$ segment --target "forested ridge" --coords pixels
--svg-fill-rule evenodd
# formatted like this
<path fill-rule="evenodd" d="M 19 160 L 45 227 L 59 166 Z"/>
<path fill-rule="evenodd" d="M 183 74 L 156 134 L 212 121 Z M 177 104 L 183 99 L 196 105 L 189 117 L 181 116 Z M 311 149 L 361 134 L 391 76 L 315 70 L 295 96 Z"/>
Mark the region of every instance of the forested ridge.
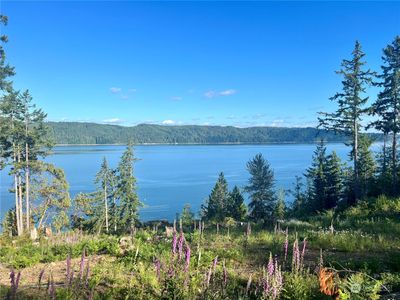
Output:
<path fill-rule="evenodd" d="M 142 124 L 130 127 L 102 124 L 74 122 L 48 122 L 51 134 L 56 144 L 125 144 L 129 142 L 137 144 L 153 143 L 168 144 L 213 144 L 236 143 L 262 144 L 273 143 L 314 143 L 322 138 L 328 142 L 341 142 L 346 141 L 347 137 L 343 135 L 335 135 L 333 131 L 323 130 L 309 127 L 305 128 L 285 127 L 255 127 L 241 128 L 230 126 L 209 126 L 193 125 L 171 126 L 148 124 Z M 380 134 L 371 134 L 374 139 L 379 139 Z"/>

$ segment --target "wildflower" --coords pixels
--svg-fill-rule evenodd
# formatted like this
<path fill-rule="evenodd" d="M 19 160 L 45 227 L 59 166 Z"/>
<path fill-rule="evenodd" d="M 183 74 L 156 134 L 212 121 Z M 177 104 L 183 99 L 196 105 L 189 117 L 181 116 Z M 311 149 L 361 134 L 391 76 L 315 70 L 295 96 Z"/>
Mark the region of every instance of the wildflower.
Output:
<path fill-rule="evenodd" d="M 288 248 L 288 228 L 286 228 L 285 236 L 284 249 L 284 258 L 285 262 L 287 260 Z"/>
<path fill-rule="evenodd" d="M 225 260 L 224 259 L 223 266 L 223 278 L 224 284 L 226 287 L 228 278 L 227 271 L 225 264 Z"/>
<path fill-rule="evenodd" d="M 176 232 L 175 229 L 173 233 L 172 248 L 172 253 L 175 255 L 176 254 L 177 242 Z"/>
<path fill-rule="evenodd" d="M 161 265 L 159 260 L 157 258 L 154 263 L 155 264 L 156 272 L 156 274 L 159 281 L 160 279 L 160 273 Z"/>
<path fill-rule="evenodd" d="M 85 261 L 85 250 L 84 248 L 82 254 L 80 264 L 79 278 L 82 283 L 84 269 Z"/>
<path fill-rule="evenodd" d="M 272 255 L 272 253 L 270 253 L 269 261 L 267 267 L 268 276 L 272 276 L 274 272 L 274 265 Z"/>
<path fill-rule="evenodd" d="M 186 244 L 185 259 L 185 272 L 187 272 L 189 268 L 190 263 L 191 251 L 191 250 L 188 244 Z"/>
<path fill-rule="evenodd" d="M 292 269 L 297 272 L 300 268 L 300 253 L 298 244 L 298 240 L 297 237 L 293 244 L 293 250 L 292 265 Z"/>
<path fill-rule="evenodd" d="M 212 271 L 212 268 L 210 268 L 207 273 L 206 276 L 206 286 L 208 287 L 210 283 Z"/>
<path fill-rule="evenodd" d="M 21 276 L 21 272 L 18 272 L 15 282 L 15 291 L 19 290 L 18 289 L 19 284 Z"/>
<path fill-rule="evenodd" d="M 306 247 L 307 242 L 306 238 L 305 239 L 304 237 L 303 244 L 301 255 L 301 261 L 303 264 L 304 258 Z"/>
<path fill-rule="evenodd" d="M 182 231 L 181 230 L 178 242 L 178 260 L 181 260 L 182 256 L 183 248 L 184 236 Z"/>
<path fill-rule="evenodd" d="M 12 269 L 9 276 L 10 278 L 11 288 L 14 289 L 15 285 L 15 271 L 13 270 Z"/>
<path fill-rule="evenodd" d="M 213 273 L 215 273 L 216 268 L 218 261 L 218 256 L 216 256 L 213 261 L 212 270 Z"/>

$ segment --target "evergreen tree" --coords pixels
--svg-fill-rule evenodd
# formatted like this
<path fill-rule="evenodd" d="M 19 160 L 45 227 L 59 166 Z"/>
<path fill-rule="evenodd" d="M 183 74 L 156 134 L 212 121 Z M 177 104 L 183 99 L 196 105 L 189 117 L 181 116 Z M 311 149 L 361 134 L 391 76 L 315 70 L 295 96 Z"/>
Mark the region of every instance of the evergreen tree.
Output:
<path fill-rule="evenodd" d="M 331 209 L 337 206 L 342 199 L 344 190 L 343 189 L 343 174 L 341 161 L 334 150 L 330 155 L 327 156 L 326 163 L 326 176 L 325 174 L 326 182 L 326 191 L 325 195 L 326 197 L 324 205 L 324 209 Z"/>
<path fill-rule="evenodd" d="M 117 182 L 116 197 L 119 201 L 119 221 L 118 223 L 123 231 L 130 231 L 132 234 L 136 224 L 138 220 L 138 209 L 141 204 L 138 197 L 136 190 L 136 179 L 134 176 L 134 169 L 133 165 L 137 160 L 134 155 L 133 148 L 132 144 L 129 144 L 126 149 L 122 156 L 117 169 Z"/>
<path fill-rule="evenodd" d="M 210 220 L 219 223 L 223 222 L 225 215 L 227 211 L 228 186 L 228 185 L 223 173 L 221 172 L 213 189 L 205 205 L 202 205 L 201 210 L 202 208 L 202 215 L 206 220 Z"/>
<path fill-rule="evenodd" d="M 245 190 L 250 196 L 250 201 L 249 205 L 251 218 L 256 221 L 264 222 L 272 221 L 273 210 L 275 206 L 276 198 L 274 190 L 274 174 L 268 162 L 263 158 L 262 154 L 258 154 L 247 163 L 247 169 L 251 176 L 249 179 L 248 184 L 245 188 Z"/>
<path fill-rule="evenodd" d="M 320 113 L 319 122 L 319 126 L 350 136 L 351 140 L 350 144 L 352 149 L 350 155 L 353 161 L 354 167 L 354 198 L 353 202 L 355 202 L 360 198 L 359 175 L 360 171 L 359 162 L 359 146 L 360 132 L 363 127 L 361 123 L 361 119 L 368 111 L 366 105 L 369 97 L 365 96 L 367 86 L 372 84 L 372 77 L 373 73 L 369 70 L 364 70 L 365 61 L 363 59 L 365 55 L 361 48 L 360 42 L 356 41 L 351 60 L 343 60 L 341 69 L 337 73 L 343 76 L 342 84 L 343 86 L 342 91 L 334 95 L 331 100 L 337 102 L 338 107 L 335 113 Z"/>
<path fill-rule="evenodd" d="M 286 212 L 285 195 L 285 191 L 282 189 L 279 191 L 278 198 L 274 211 L 274 216 L 276 220 L 284 220 L 285 218 Z"/>
<path fill-rule="evenodd" d="M 32 209 L 33 217 L 36 222 L 38 230 L 41 230 L 46 222 L 50 224 L 54 224 L 54 222 L 58 217 L 60 213 L 65 212 L 70 208 L 71 202 L 69 192 L 69 186 L 63 170 L 58 168 L 53 165 L 48 163 L 39 162 L 34 166 L 36 167 L 31 169 L 32 191 L 34 201 L 32 203 Z"/>
<path fill-rule="evenodd" d="M 247 208 L 244 202 L 244 198 L 240 190 L 236 185 L 231 192 L 230 192 L 228 197 L 227 212 L 226 216 L 232 218 L 237 221 L 242 221 L 245 219 L 247 212 Z"/>
<path fill-rule="evenodd" d="M 326 198 L 327 187 L 326 168 L 327 164 L 326 147 L 322 139 L 321 142 L 317 146 L 312 159 L 312 163 L 311 167 L 307 169 L 305 176 L 309 181 L 310 185 L 308 204 L 308 209 L 313 212 L 320 211 L 326 207 L 326 203 L 327 197 Z"/>
<path fill-rule="evenodd" d="M 292 212 L 295 216 L 300 216 L 304 213 L 302 213 L 306 207 L 307 201 L 307 195 L 303 190 L 304 185 L 302 181 L 302 177 L 298 176 L 296 176 L 293 190 L 288 191 L 292 194 L 294 198 L 293 203 L 291 208 Z"/>
<path fill-rule="evenodd" d="M 376 168 L 375 160 L 374 160 L 372 152 L 370 151 L 370 147 L 372 143 L 371 139 L 365 135 L 362 135 L 360 140 L 359 155 L 359 164 L 360 168 L 359 172 L 360 180 L 360 189 L 361 197 L 364 197 L 368 195 L 374 185 L 375 180 Z"/>
<path fill-rule="evenodd" d="M 382 81 L 376 84 L 383 89 L 378 95 L 378 98 L 372 106 L 372 113 L 378 117 L 378 119 L 372 123 L 372 126 L 381 131 L 386 135 L 391 132 L 392 137 L 391 156 L 392 164 L 391 162 L 392 188 L 392 194 L 397 195 L 399 191 L 399 184 L 398 179 L 399 165 L 397 161 L 397 148 L 398 150 L 397 136 L 400 131 L 400 36 L 396 36 L 393 42 L 385 48 L 383 50 L 383 64 L 381 67 L 382 73 L 377 76 Z M 384 153 L 384 157 L 386 160 L 386 156 Z"/>
<path fill-rule="evenodd" d="M 187 203 L 187 204 L 184 205 L 181 215 L 181 218 L 183 226 L 190 226 L 193 224 L 194 218 L 194 214 L 191 210 L 191 205 Z"/>
<path fill-rule="evenodd" d="M 102 215 L 104 216 L 105 226 L 107 234 L 109 231 L 109 198 L 113 191 L 111 186 L 111 182 L 110 182 L 112 170 L 108 167 L 108 163 L 105 157 L 104 156 L 103 161 L 101 167 L 98 173 L 96 174 L 95 183 L 99 185 L 101 190 L 100 193 L 102 197 L 100 197 L 104 200 L 102 201 L 103 211 Z"/>
<path fill-rule="evenodd" d="M 8 42 L 8 36 L 1 33 L 0 38 L 0 91 L 6 91 L 11 87 L 12 83 L 8 78 L 11 77 L 15 75 L 14 68 L 9 65 L 6 61 L 6 56 L 4 48 L 4 44 Z M 0 29 L 2 25 L 3 26 L 7 26 L 8 22 L 8 17 L 4 15 L 0 15 Z M 3 32 L 5 31 L 0 31 Z"/>

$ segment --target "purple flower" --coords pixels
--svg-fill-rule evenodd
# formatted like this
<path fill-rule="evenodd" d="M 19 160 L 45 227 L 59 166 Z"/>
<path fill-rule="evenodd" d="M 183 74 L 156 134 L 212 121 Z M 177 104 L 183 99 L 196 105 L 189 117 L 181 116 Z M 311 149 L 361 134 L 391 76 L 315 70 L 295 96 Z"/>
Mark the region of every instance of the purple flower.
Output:
<path fill-rule="evenodd" d="M 207 273 L 206 276 L 206 286 L 208 287 L 210 283 L 212 271 L 212 268 L 210 268 Z"/>
<path fill-rule="evenodd" d="M 159 260 L 157 258 L 154 263 L 156 270 L 156 272 L 158 280 L 160 280 L 160 273 L 161 265 Z"/>
<path fill-rule="evenodd" d="M 215 273 L 216 268 L 218 261 L 218 256 L 216 256 L 213 261 L 212 269 L 212 273 Z"/>
<path fill-rule="evenodd" d="M 185 260 L 185 272 L 187 272 L 189 268 L 191 255 L 191 250 L 188 244 L 186 243 Z"/>
<path fill-rule="evenodd" d="M 297 237 L 293 244 L 293 250 L 292 265 L 292 269 L 295 271 L 299 271 L 300 267 L 300 254 L 298 242 L 298 241 Z"/>
<path fill-rule="evenodd" d="M 12 269 L 9 276 L 10 278 L 11 288 L 14 289 L 15 285 L 15 271 L 13 270 Z"/>
<path fill-rule="evenodd" d="M 15 291 L 19 290 L 18 289 L 21 276 L 21 272 L 18 272 L 15 282 Z"/>
<path fill-rule="evenodd" d="M 269 261 L 267 266 L 267 270 L 268 276 L 269 277 L 273 276 L 274 272 L 274 264 L 272 256 L 272 253 L 270 253 Z"/>
<path fill-rule="evenodd" d="M 183 247 L 184 237 L 183 232 L 181 231 L 179 236 L 178 245 L 178 259 L 181 260 L 183 251 Z"/>
<path fill-rule="evenodd" d="M 82 283 L 84 269 L 85 259 L 85 249 L 83 249 L 83 250 L 80 263 L 80 267 L 79 278 Z"/>

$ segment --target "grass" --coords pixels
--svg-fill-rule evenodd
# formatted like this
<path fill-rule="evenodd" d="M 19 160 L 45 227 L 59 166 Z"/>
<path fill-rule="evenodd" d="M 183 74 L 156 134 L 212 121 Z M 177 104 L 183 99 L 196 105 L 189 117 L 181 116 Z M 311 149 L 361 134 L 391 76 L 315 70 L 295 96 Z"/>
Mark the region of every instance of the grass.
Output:
<path fill-rule="evenodd" d="M 0 296 L 18 299 L 234 299 L 240 298 L 245 299 L 333 299 L 320 291 L 322 277 L 318 270 L 325 270 L 325 274 L 331 274 L 335 281 L 330 291 L 342 299 L 377 299 L 382 295 L 400 291 L 400 241 L 399 200 L 379 199 L 360 204 L 356 207 L 338 214 L 329 212 L 304 220 L 287 220 L 276 230 L 253 224 L 251 236 L 245 236 L 246 227 L 238 226 L 231 228 L 229 236 L 223 227 L 217 235 L 214 225 L 208 225 L 202 235 L 188 227 L 184 229 L 185 240 L 182 244 L 182 258 L 178 259 L 179 249 L 173 255 L 173 237 L 166 237 L 163 231 L 154 232 L 151 228 L 141 227 L 133 237 L 124 237 L 125 244 L 121 245 L 121 237 L 102 235 L 97 236 L 71 232 L 49 238 L 42 238 L 34 243 L 26 238 L 11 239 L 7 237 L 0 238 Z M 275 257 L 278 271 L 282 272 L 283 284 L 275 296 L 269 288 L 277 283 L 268 274 L 270 252 Z M 293 243 L 298 239 L 300 252 L 305 239 L 307 244 L 305 253 L 301 260 L 301 269 L 293 268 Z M 20 284 L 15 292 L 10 284 L 9 273 L 12 268 L 21 272 Z M 66 282 L 66 259 L 69 254 L 72 258 L 73 282 Z M 88 279 L 80 279 L 83 250 L 85 254 L 84 264 Z M 288 256 L 285 261 L 284 246 L 286 237 L 289 242 Z M 38 277 L 44 269 L 43 283 L 39 288 Z M 189 265 L 186 260 L 187 248 L 191 250 Z M 322 254 L 323 265 L 320 264 L 320 250 Z M 288 228 L 288 237 L 282 228 Z M 334 230 L 329 229 L 332 223 Z"/>

